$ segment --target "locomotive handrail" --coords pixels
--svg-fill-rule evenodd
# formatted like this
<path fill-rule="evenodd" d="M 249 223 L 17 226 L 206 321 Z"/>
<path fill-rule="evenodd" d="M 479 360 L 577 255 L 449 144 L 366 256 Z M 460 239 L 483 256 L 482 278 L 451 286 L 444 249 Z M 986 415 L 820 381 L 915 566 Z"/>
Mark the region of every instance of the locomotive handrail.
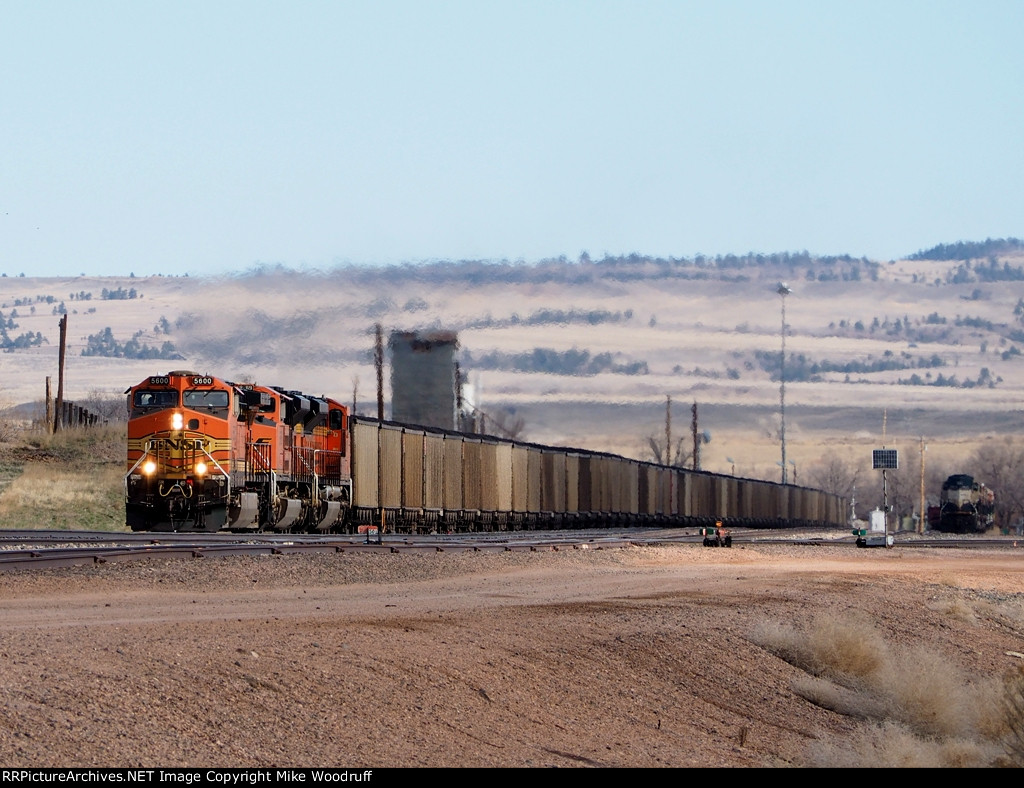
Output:
<path fill-rule="evenodd" d="M 342 462 L 341 464 L 342 453 L 335 450 L 318 449 L 314 451 L 314 458 L 313 462 L 314 470 L 314 474 L 324 477 L 328 477 L 333 480 L 340 481 Z M 337 462 L 327 462 L 333 458 Z M 329 473 L 328 466 L 333 466 Z"/>
<path fill-rule="evenodd" d="M 340 470 L 341 468 L 340 459 L 342 455 L 341 452 L 329 450 L 317 449 L 313 451 L 313 466 L 311 498 L 314 505 L 318 505 L 321 501 L 321 480 L 328 474 L 322 474 L 317 472 L 318 465 L 318 454 L 320 459 L 333 455 L 339 460 L 337 472 L 327 478 L 327 483 L 335 482 L 339 486 L 343 486 Z"/>
<path fill-rule="evenodd" d="M 301 466 L 306 476 L 314 476 L 316 472 L 315 469 L 315 450 L 310 447 L 293 447 L 293 455 L 296 466 L 294 473 L 297 477 L 301 475 L 298 466 Z M 307 458 L 307 455 L 312 455 L 313 461 Z"/>
<path fill-rule="evenodd" d="M 204 443 L 202 441 L 198 441 L 200 444 L 201 450 L 204 455 L 216 468 L 220 475 L 225 479 L 227 486 L 227 495 L 230 496 L 231 488 L 231 479 L 230 475 L 216 459 L 212 455 L 206 448 Z"/>
<path fill-rule="evenodd" d="M 272 472 L 272 463 L 270 455 L 271 445 L 266 443 L 258 442 L 246 442 L 245 465 L 245 472 L 247 477 L 251 477 L 257 474 L 266 474 Z"/>

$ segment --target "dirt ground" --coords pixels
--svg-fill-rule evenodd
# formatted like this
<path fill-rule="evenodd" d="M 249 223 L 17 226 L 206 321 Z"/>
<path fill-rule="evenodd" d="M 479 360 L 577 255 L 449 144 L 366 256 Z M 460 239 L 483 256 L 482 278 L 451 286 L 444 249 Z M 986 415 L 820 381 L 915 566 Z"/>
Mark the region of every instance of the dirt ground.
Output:
<path fill-rule="evenodd" d="M 494 553 L 352 553 L 246 558 L 155 560 L 81 568 L 0 574 L 0 764 L 10 767 L 78 766 L 133 767 L 799 767 L 815 765 L 814 746 L 843 746 L 872 721 L 828 708 L 793 690 L 809 677 L 760 644 L 766 627 L 807 628 L 824 619 L 868 621 L 896 651 L 936 654 L 943 670 L 970 683 L 1016 670 L 1024 653 L 1024 555 L 1017 550 L 896 548 L 860 550 L 846 546 L 747 544 L 721 550 L 691 545 Z"/>

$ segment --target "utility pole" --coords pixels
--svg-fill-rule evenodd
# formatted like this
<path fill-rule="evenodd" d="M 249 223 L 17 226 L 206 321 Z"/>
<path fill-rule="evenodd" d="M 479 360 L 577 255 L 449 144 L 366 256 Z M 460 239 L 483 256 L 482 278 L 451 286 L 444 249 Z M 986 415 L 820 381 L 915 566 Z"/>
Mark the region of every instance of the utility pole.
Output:
<path fill-rule="evenodd" d="M 665 431 L 666 435 L 665 444 L 665 465 L 672 466 L 671 437 L 671 398 L 668 394 L 666 400 L 666 416 Z"/>
<path fill-rule="evenodd" d="M 700 453 L 698 433 L 697 401 L 694 401 L 692 408 L 692 425 L 693 447 L 693 460 L 692 467 L 695 471 L 700 470 Z"/>
<path fill-rule="evenodd" d="M 67 318 L 67 312 L 61 318 L 59 324 L 60 333 L 59 336 L 59 355 L 58 388 L 53 424 L 53 433 L 57 432 L 62 427 L 63 398 L 64 392 L 64 371 L 66 348 Z"/>
<path fill-rule="evenodd" d="M 882 472 L 883 511 L 885 519 L 885 525 L 886 541 L 888 538 L 888 510 L 887 497 L 886 468 L 883 463 Z M 886 437 L 887 409 L 883 409 L 882 440 L 882 448 L 885 449 Z"/>
<path fill-rule="evenodd" d="M 918 534 L 923 534 L 925 530 L 926 512 L 925 485 L 925 455 L 927 446 L 924 442 L 922 435 L 920 438 L 920 499 L 918 529 Z"/>
<path fill-rule="evenodd" d="M 377 399 L 378 419 L 383 421 L 384 415 L 383 382 L 383 346 L 382 325 L 378 322 L 375 327 L 375 350 L 374 354 L 377 382 Z"/>
<path fill-rule="evenodd" d="M 463 394 L 463 382 L 460 364 L 457 360 L 454 365 L 455 408 L 455 428 L 461 432 L 464 428 L 463 421 L 464 423 L 463 411 L 464 407 Z"/>
<path fill-rule="evenodd" d="M 781 481 L 783 485 L 787 484 L 786 436 L 785 427 L 785 340 L 786 332 L 785 297 L 793 292 L 785 283 L 779 283 L 776 292 L 781 296 L 781 345 L 780 368 L 780 427 L 781 449 Z"/>
<path fill-rule="evenodd" d="M 45 382 L 45 425 L 47 430 L 52 430 L 53 420 L 53 411 L 54 413 L 52 396 L 51 377 L 46 375 Z"/>

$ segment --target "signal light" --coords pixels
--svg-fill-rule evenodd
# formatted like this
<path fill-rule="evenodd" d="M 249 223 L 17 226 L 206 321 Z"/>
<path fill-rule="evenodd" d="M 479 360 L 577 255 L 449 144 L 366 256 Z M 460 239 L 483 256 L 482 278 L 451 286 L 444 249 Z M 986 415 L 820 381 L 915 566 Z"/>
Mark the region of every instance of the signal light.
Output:
<path fill-rule="evenodd" d="M 155 471 L 157 466 L 155 462 L 151 460 L 144 462 L 143 468 L 143 472 L 147 475 L 152 475 Z"/>
<path fill-rule="evenodd" d="M 195 467 L 195 472 L 197 476 L 204 476 L 207 472 L 207 466 L 205 462 L 198 462 Z"/>

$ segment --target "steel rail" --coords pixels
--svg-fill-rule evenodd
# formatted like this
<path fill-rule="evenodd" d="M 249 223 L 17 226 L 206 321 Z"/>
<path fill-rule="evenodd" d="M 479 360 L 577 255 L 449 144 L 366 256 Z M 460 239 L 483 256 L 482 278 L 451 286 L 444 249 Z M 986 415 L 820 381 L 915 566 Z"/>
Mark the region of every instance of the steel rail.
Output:
<path fill-rule="evenodd" d="M 96 532 L 1 532 L 2 540 L 14 542 L 16 533 L 20 544 L 35 543 L 30 547 L 0 550 L 0 571 L 60 568 L 139 560 L 150 558 L 169 559 L 325 553 L 461 553 L 532 552 L 624 548 L 636 546 L 695 545 L 701 538 L 694 530 L 636 533 L 625 530 L 588 537 L 575 532 L 515 532 L 498 539 L 494 533 L 425 536 L 415 537 L 390 535 L 386 538 L 352 538 L 305 535 L 266 534 L 254 539 L 251 534 L 161 534 L 157 539 L 151 534 Z M 1024 549 L 1024 539 L 1009 537 L 986 538 L 973 536 L 933 538 L 915 536 L 904 541 L 897 540 L 893 548 L 908 547 L 936 549 L 968 548 Z M 767 545 L 856 547 L 853 536 L 823 537 L 773 534 L 769 536 L 757 531 L 733 532 L 733 547 Z M 59 542 L 60 546 L 39 546 L 49 542 Z"/>

